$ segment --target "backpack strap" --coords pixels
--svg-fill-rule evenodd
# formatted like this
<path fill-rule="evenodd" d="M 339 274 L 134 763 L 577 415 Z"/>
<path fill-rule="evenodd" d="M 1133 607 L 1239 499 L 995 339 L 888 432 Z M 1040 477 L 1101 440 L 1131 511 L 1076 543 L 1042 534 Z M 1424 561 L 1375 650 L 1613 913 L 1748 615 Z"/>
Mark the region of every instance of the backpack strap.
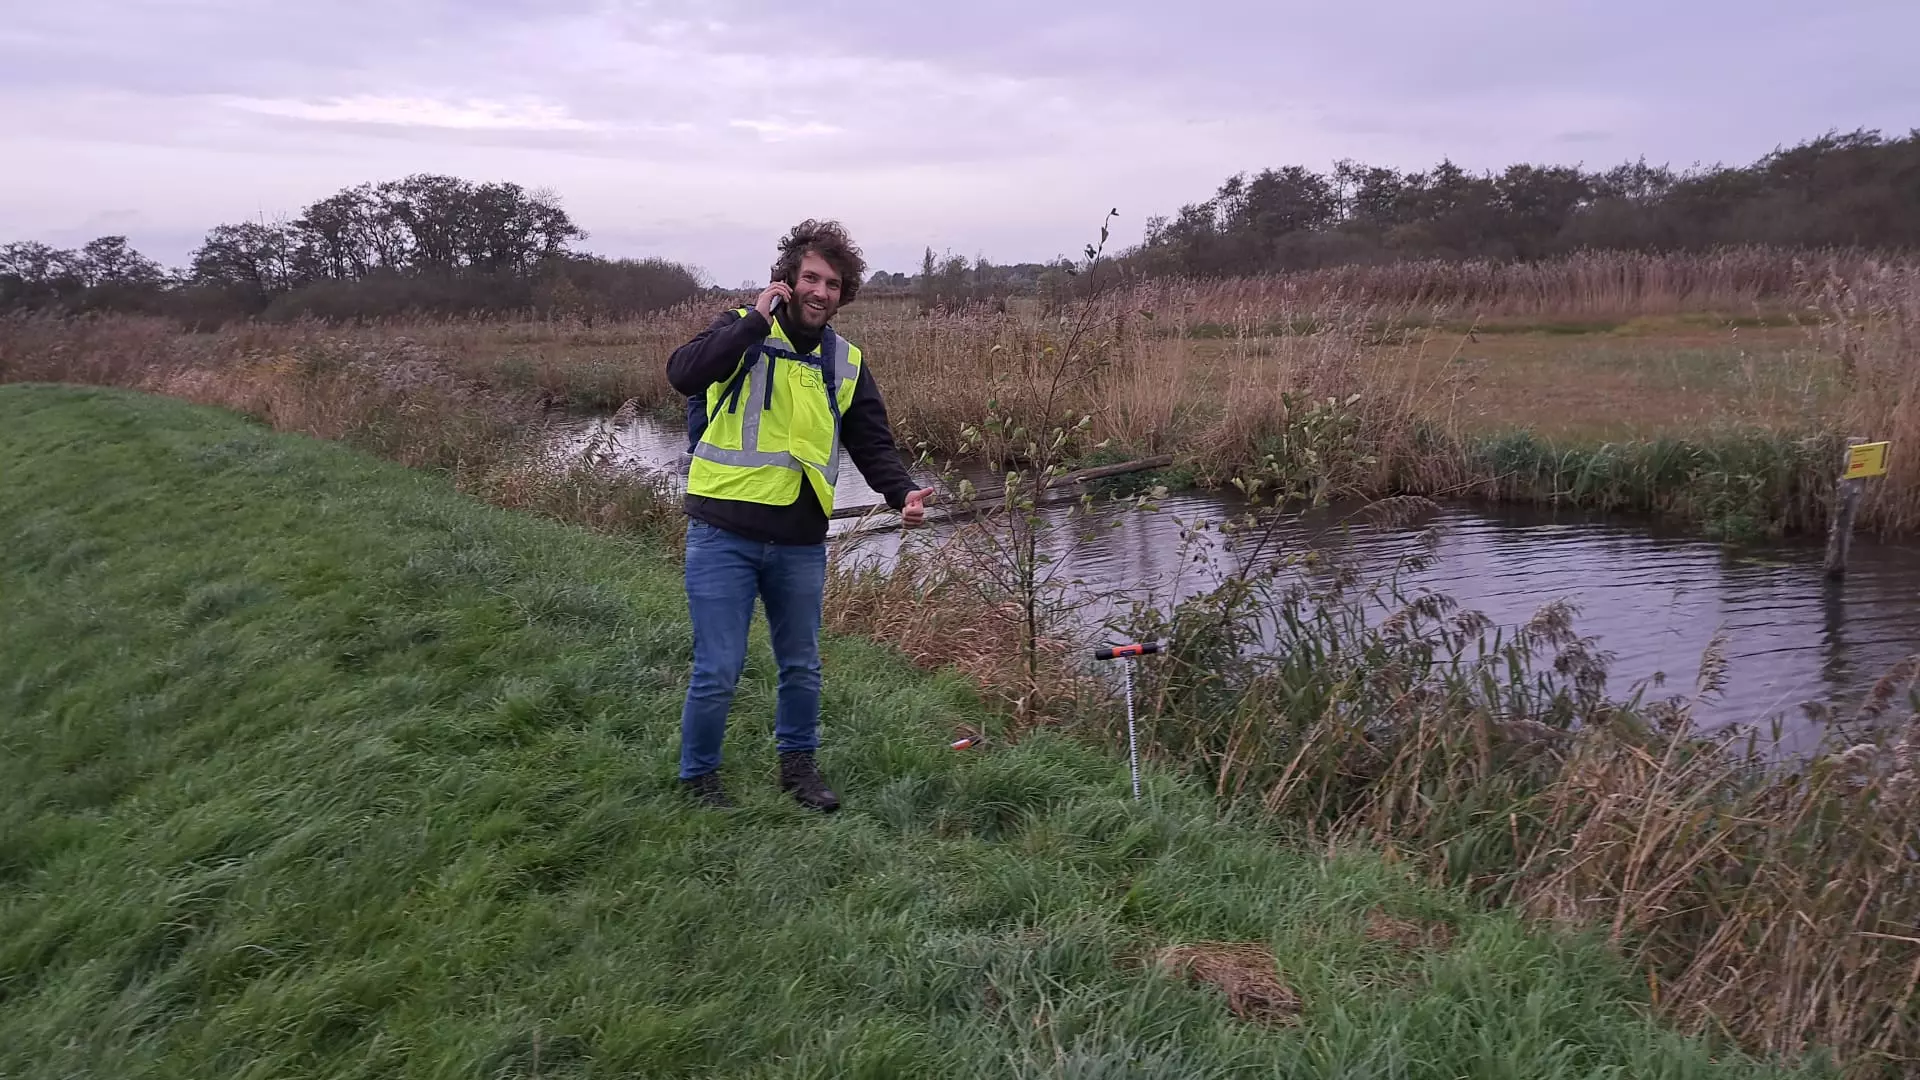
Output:
<path fill-rule="evenodd" d="M 689 397 L 689 433 L 688 453 L 694 453 L 711 419 L 718 414 L 723 405 L 729 413 L 737 410 L 738 401 L 749 373 L 758 361 L 761 346 L 757 344 L 745 352 L 735 373 L 731 376 L 714 408 L 708 413 L 699 397 Z"/>
<path fill-rule="evenodd" d="M 779 359 L 778 346 L 769 348 L 764 339 L 744 352 L 741 362 L 710 413 L 701 407 L 699 398 L 689 397 L 689 454 L 695 451 L 706 427 L 723 406 L 729 413 L 736 412 L 748 375 L 764 354 L 768 358 L 768 371 L 762 408 L 771 407 L 773 386 L 773 366 Z M 838 442 L 842 418 L 838 397 L 838 352 L 841 344 L 831 326 L 823 327 L 819 350 L 819 362 L 833 426 L 833 439 Z M 812 362 L 810 357 L 796 357 L 801 362 Z"/>
<path fill-rule="evenodd" d="M 842 417 L 837 392 L 837 379 L 839 340 L 830 325 L 823 328 L 820 345 L 820 356 L 822 373 L 832 419 L 834 443 L 838 444 Z"/>

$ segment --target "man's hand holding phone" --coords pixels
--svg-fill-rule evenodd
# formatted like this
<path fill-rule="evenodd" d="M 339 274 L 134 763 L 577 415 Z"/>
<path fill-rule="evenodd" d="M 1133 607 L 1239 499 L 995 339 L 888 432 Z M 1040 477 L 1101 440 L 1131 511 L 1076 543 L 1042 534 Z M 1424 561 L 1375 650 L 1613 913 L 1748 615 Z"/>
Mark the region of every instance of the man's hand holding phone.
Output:
<path fill-rule="evenodd" d="M 784 282 L 777 281 L 772 283 L 760 294 L 754 306 L 757 311 L 771 323 L 774 315 L 774 304 L 779 303 L 792 304 L 794 290 Z"/>

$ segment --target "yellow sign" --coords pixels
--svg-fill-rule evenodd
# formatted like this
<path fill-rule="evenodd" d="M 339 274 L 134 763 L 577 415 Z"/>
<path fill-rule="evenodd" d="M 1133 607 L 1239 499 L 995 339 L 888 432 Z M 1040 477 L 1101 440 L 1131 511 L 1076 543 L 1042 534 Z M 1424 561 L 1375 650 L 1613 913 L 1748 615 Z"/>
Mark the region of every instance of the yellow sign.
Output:
<path fill-rule="evenodd" d="M 1860 444 L 1849 447 L 1847 467 L 1842 479 L 1850 480 L 1883 475 L 1888 472 L 1886 460 L 1890 442 L 1881 442 Z"/>

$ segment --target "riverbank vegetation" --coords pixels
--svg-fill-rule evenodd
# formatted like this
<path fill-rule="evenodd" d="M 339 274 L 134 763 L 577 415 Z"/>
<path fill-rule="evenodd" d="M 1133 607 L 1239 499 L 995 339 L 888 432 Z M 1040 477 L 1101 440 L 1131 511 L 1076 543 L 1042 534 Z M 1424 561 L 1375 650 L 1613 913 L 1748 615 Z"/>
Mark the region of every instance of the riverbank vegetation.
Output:
<path fill-rule="evenodd" d="M 1317 847 L 1363 846 L 1418 867 L 1433 880 L 1560 927 L 1599 927 L 1636 966 L 1663 1014 L 1685 1030 L 1724 1035 L 1756 1052 L 1796 1055 L 1816 1045 L 1836 1050 L 1854 1077 L 1906 1076 L 1920 1059 L 1920 905 L 1912 838 L 1920 824 L 1920 654 L 1891 667 L 1859 702 L 1705 728 L 1694 717 L 1726 687 L 1722 637 L 1700 657 L 1697 677 L 1630 687 L 1609 684 L 1605 644 L 1580 635 L 1574 610 L 1550 603 L 1522 626 L 1499 627 L 1440 592 L 1405 588 L 1401 572 L 1423 568 L 1431 546 L 1380 579 L 1364 579 L 1324 553 L 1283 550 L 1277 540 L 1284 515 L 1265 512 L 1223 522 L 1182 522 L 1193 542 L 1192 578 L 1220 583 L 1176 603 L 1165 593 L 1132 589 L 1109 597 L 1060 586 L 1036 608 L 993 567 L 1020 564 L 997 550 L 1013 535 L 1008 521 L 987 520 L 904 547 L 888 573 L 846 559 L 832 580 L 830 617 L 848 629 L 897 644 L 925 669 L 963 671 L 1001 705 L 992 738 L 1063 729 L 1110 748 L 1130 743 L 1115 685 L 1084 666 L 1088 640 L 1163 640 L 1171 649 L 1137 664 L 1138 740 L 1147 759 L 1203 783 L 1221 802 Z M 1365 513 L 1378 525 L 1418 518 L 1425 500 L 1409 497 L 1375 503 Z M 1783 758 L 1774 746 L 1783 725 L 1805 725 L 1814 737 Z M 1063 563 L 1077 524 L 1055 521 L 1047 548 Z M 1102 635 L 1075 624 L 1089 606 L 1116 608 Z M 1268 491 L 1283 491 L 1309 478 L 1275 469 Z M 1232 554 L 1206 541 L 1219 532 L 1231 538 Z M 1048 616 L 1033 634 L 1029 610 Z"/>
<path fill-rule="evenodd" d="M 1911 838 L 1920 827 L 1920 655 L 1890 669 L 1856 707 L 1809 706 L 1795 721 L 1812 724 L 1819 743 L 1784 762 L 1772 750 L 1775 716 L 1711 731 L 1696 727 L 1692 712 L 1726 686 L 1720 639 L 1700 659 L 1698 677 L 1679 686 L 1610 687 L 1604 643 L 1579 636 L 1571 608 L 1548 603 L 1525 625 L 1500 629 L 1436 591 L 1403 591 L 1395 574 L 1371 581 L 1273 549 L 1273 534 L 1251 521 L 1236 536 L 1243 569 L 1220 573 L 1221 585 L 1179 605 L 1137 600 L 1120 624 L 1132 637 L 1171 640 L 1171 652 L 1141 667 L 1142 738 L 1154 756 L 1180 763 L 1228 802 L 1248 804 L 1329 844 L 1360 842 L 1409 858 L 1436 878 L 1556 924 L 1601 927 L 1640 962 L 1651 992 L 1684 1029 L 1720 1031 L 1753 1048 L 1793 1054 L 1814 1043 L 1841 1048 L 1861 1076 L 1909 1072 L 1920 1046 L 1920 915 Z M 1413 507 L 1376 504 L 1374 514 L 1408 513 Z M 1108 710 L 1103 734 L 1119 739 Z"/>
<path fill-rule="evenodd" d="M 850 798 L 834 818 L 811 816 L 772 789 L 772 671 L 763 637 L 756 637 L 729 747 L 739 812 L 697 810 L 671 786 L 688 632 L 672 554 L 656 544 L 597 536 L 460 498 L 442 478 L 157 395 L 86 387 L 0 386 L 0 510 L 11 540 L 0 552 L 0 741 L 0 1071 L 8 1075 L 909 1077 L 1333 1075 L 1695 1078 L 1821 1076 L 1815 1067 L 1768 1067 L 1650 1020 L 1651 989 L 1593 934 L 1536 933 L 1369 851 L 1296 848 L 1250 817 L 1224 818 L 1194 782 L 1155 768 L 1137 805 L 1117 760 L 1050 731 L 965 754 L 946 749 L 954 725 L 993 722 L 961 681 L 912 672 L 890 651 L 843 637 L 827 642 L 825 765 Z"/>
<path fill-rule="evenodd" d="M 1895 442 L 1890 475 L 1871 484 L 1859 517 L 1862 529 L 1901 534 L 1920 528 L 1920 458 L 1900 448 L 1920 444 L 1920 267 L 1902 260 L 1750 251 L 1679 256 L 1585 255 L 1543 265 L 1412 264 L 1231 281 L 1102 282 L 1092 341 L 1100 361 L 1054 394 L 1056 407 L 1091 417 L 1068 449 L 1087 463 L 1173 452 L 1178 462 L 1161 480 L 1223 486 L 1273 453 L 1315 451 L 1328 486 L 1358 496 L 1407 494 L 1548 503 L 1666 515 L 1734 540 L 1822 528 L 1843 441 L 1850 435 Z M 677 410 L 661 359 L 730 299 L 693 302 L 642 319 L 252 324 L 192 335 L 161 319 L 16 317 L 0 321 L 0 379 L 46 378 L 166 387 L 229 402 L 279 379 L 282 412 L 325 408 L 320 383 L 365 387 L 393 381 L 373 372 L 424 372 L 510 405 L 519 427 L 538 422 L 535 408 Z M 1063 342 L 1069 316 L 1032 297 L 1002 311 L 980 306 L 922 314 L 910 301 L 861 301 L 841 323 L 875 358 L 898 433 L 937 462 L 967 450 L 967 426 L 1040 390 L 1032 375 Z M 1303 447 L 1304 422 L 1330 398 L 1341 404 L 1340 446 Z M 346 421 L 288 417 L 294 428 Z"/>

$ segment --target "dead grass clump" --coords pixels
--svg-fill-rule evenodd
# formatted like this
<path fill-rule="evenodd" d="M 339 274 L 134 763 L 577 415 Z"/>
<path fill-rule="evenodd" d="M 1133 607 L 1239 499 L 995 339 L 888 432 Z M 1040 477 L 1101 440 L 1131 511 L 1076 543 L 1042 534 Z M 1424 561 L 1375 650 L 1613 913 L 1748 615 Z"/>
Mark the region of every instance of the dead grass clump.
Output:
<path fill-rule="evenodd" d="M 1451 944 L 1453 933 L 1452 927 L 1444 923 L 1398 917 L 1376 908 L 1368 913 L 1363 936 L 1369 942 L 1388 944 L 1403 952 L 1413 952 L 1423 950 L 1443 950 Z"/>
<path fill-rule="evenodd" d="M 1279 978 L 1275 957 L 1266 945 L 1258 943 L 1205 942 L 1169 947 L 1160 951 L 1155 958 L 1157 965 L 1173 974 L 1213 986 L 1225 994 L 1230 1011 L 1239 1019 L 1270 1024 L 1295 1024 L 1303 1008 L 1302 998 Z"/>

